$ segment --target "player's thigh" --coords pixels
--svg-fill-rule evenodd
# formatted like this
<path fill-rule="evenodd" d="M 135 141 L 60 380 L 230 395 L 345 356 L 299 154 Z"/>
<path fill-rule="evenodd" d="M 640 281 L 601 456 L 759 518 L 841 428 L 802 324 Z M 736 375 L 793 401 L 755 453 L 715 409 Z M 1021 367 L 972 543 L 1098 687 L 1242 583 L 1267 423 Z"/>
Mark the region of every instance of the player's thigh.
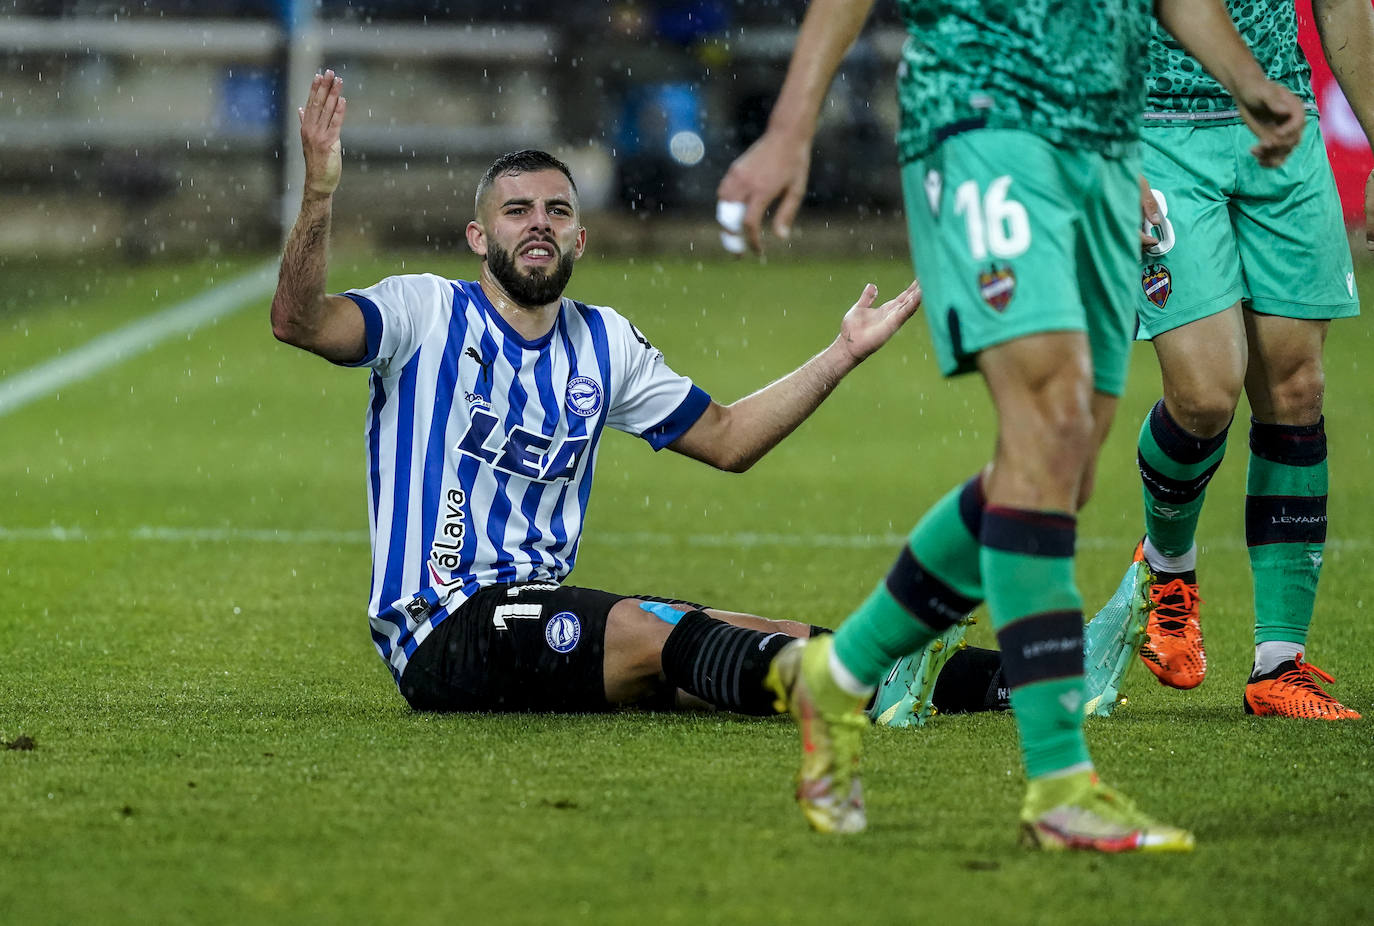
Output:
<path fill-rule="evenodd" d="M 978 354 L 989 347 L 1029 335 L 1058 330 L 1083 330 L 1085 326 L 1074 277 L 1068 272 L 1073 256 L 1071 236 L 1074 212 L 1067 195 L 1056 187 L 1059 170 L 1052 147 L 1028 132 L 978 129 L 949 138 L 924 159 L 906 165 L 901 172 L 914 265 L 923 287 L 925 311 L 942 371 L 947 375 L 976 370 Z"/>
<path fill-rule="evenodd" d="M 1331 319 L 1357 315 L 1359 310 L 1351 256 L 1338 196 L 1315 115 L 1310 117 L 1301 143 L 1278 168 L 1262 168 L 1246 159 L 1234 204 L 1234 223 L 1241 264 L 1244 269 L 1249 307 L 1262 314 L 1301 319 Z M 1236 143 L 1238 148 L 1253 137 L 1242 127 L 1236 127 L 1241 134 Z"/>
<path fill-rule="evenodd" d="M 1159 244 L 1145 251 L 1136 303 L 1140 322 L 1139 337 L 1147 339 L 1217 313 L 1240 300 L 1244 293 L 1240 259 L 1230 213 L 1230 197 L 1236 182 L 1232 137 L 1226 126 L 1205 127 L 1148 125 L 1142 132 L 1142 169 L 1163 214 Z"/>
<path fill-rule="evenodd" d="M 1156 335 L 1152 342 L 1160 365 L 1164 394 L 1172 410 L 1188 418 L 1190 409 L 1209 418 L 1220 416 L 1227 418 L 1238 400 L 1244 382 L 1249 353 L 1241 305 L 1237 302 L 1220 311 Z M 1185 427 L 1191 427 L 1190 421 L 1183 420 Z"/>
<path fill-rule="evenodd" d="M 440 622 L 413 655 L 401 679 L 401 691 L 415 709 L 444 711 L 595 711 L 609 709 L 603 678 L 607 617 L 622 596 L 596 590 L 540 583 L 525 583 L 485 588 Z"/>

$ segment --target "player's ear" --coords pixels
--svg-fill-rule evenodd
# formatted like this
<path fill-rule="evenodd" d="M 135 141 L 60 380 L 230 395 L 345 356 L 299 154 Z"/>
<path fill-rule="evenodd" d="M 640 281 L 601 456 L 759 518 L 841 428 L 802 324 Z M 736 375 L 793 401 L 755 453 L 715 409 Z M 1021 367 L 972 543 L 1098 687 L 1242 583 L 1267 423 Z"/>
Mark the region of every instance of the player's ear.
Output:
<path fill-rule="evenodd" d="M 573 253 L 574 260 L 579 259 L 585 251 L 586 237 L 586 230 L 585 226 L 579 226 Z"/>
<path fill-rule="evenodd" d="M 466 238 L 469 248 L 480 257 L 485 258 L 487 254 L 487 245 L 485 231 L 477 220 L 471 220 L 466 227 Z"/>

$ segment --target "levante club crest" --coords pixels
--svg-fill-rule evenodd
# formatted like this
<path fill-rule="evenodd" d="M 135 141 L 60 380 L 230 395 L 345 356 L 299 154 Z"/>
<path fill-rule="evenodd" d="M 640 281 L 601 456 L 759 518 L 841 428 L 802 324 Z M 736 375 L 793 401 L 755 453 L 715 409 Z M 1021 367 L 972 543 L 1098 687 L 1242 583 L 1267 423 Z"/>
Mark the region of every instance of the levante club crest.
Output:
<path fill-rule="evenodd" d="M 1158 308 L 1164 308 L 1171 293 L 1172 281 L 1168 270 L 1163 264 L 1153 264 L 1146 267 L 1142 273 L 1142 288 L 1147 298 Z"/>
<path fill-rule="evenodd" d="M 1009 266 L 998 267 L 992 265 L 986 270 L 979 273 L 978 280 L 980 294 L 990 307 L 999 312 L 1004 310 L 1012 298 L 1016 282 L 1015 274 Z"/>

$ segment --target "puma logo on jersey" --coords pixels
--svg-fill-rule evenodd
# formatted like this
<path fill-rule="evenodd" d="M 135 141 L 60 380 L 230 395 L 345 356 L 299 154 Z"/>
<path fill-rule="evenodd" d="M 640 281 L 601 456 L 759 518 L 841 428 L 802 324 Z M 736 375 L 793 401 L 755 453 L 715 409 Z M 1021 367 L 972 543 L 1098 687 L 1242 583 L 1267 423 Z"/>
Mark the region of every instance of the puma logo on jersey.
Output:
<path fill-rule="evenodd" d="M 481 371 L 479 378 L 479 382 L 486 382 L 490 379 L 491 371 L 491 361 L 485 360 L 479 352 L 473 346 L 469 346 L 464 350 L 464 355 L 471 358 L 477 362 Z"/>

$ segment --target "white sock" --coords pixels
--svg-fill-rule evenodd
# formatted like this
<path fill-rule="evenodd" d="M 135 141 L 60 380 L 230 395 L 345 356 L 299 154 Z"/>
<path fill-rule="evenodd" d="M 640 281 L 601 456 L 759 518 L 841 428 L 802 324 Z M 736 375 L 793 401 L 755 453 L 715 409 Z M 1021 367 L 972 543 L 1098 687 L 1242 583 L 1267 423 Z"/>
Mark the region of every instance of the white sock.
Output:
<path fill-rule="evenodd" d="M 875 686 L 866 685 L 855 676 L 839 659 L 832 644 L 828 657 L 828 667 L 831 675 L 837 686 L 847 693 L 859 698 L 867 698 L 873 695 L 876 690 Z"/>
<path fill-rule="evenodd" d="M 1164 573 L 1179 574 L 1195 570 L 1197 559 L 1197 547 L 1195 542 L 1185 553 L 1175 556 L 1168 556 L 1157 550 L 1147 536 L 1144 542 L 1144 554 L 1146 561 L 1156 573 Z"/>
<path fill-rule="evenodd" d="M 1286 641 L 1271 641 L 1257 644 L 1255 650 L 1253 675 L 1261 675 L 1272 671 L 1284 662 L 1293 661 L 1304 651 L 1304 645 Z"/>

